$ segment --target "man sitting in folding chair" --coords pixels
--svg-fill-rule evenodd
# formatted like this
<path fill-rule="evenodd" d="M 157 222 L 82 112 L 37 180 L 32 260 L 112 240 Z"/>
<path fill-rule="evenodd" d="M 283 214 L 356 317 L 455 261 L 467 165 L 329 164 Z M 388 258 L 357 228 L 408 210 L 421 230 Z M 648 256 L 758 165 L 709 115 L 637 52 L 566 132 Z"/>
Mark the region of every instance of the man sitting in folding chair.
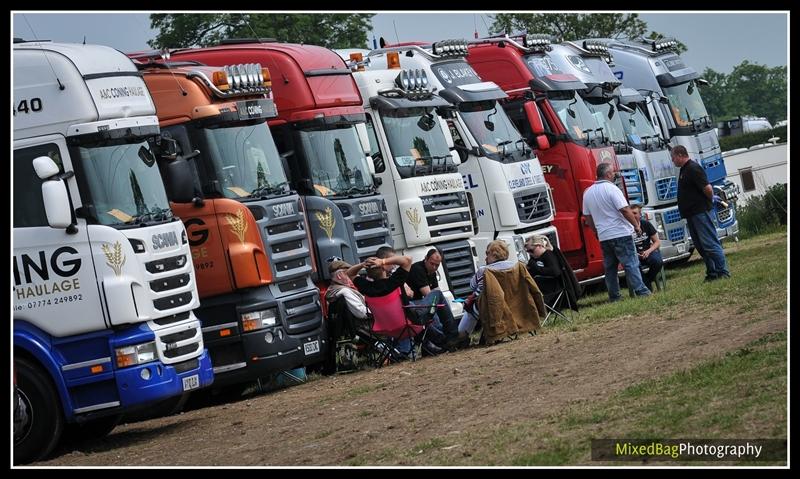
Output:
<path fill-rule="evenodd" d="M 367 305 L 372 312 L 374 320 L 373 331 L 390 339 L 391 355 L 387 358 L 399 360 L 408 355 L 415 358 L 414 345 L 415 338 L 421 342 L 423 350 L 429 354 L 438 354 L 444 350 L 435 343 L 444 341 L 444 337 L 438 337 L 434 329 L 426 330 L 426 324 L 416 324 L 408 318 L 408 311 L 416 306 L 408 305 L 408 297 L 405 284 L 412 261 L 409 256 L 397 256 L 391 247 L 381 247 L 377 254 L 384 257 L 368 258 L 363 264 L 367 269 L 368 278 L 356 277 L 353 282 L 365 297 Z M 422 322 L 430 323 L 433 315 L 429 310 L 428 316 L 422 316 Z M 420 306 L 428 310 L 436 308 L 436 304 Z M 390 276 L 389 272 L 396 266 L 397 267 Z M 401 357 L 396 357 L 398 352 Z"/>
<path fill-rule="evenodd" d="M 535 235 L 526 241 L 525 249 L 531 256 L 527 266 L 529 272 L 543 293 L 547 313 L 542 323 L 543 327 L 553 314 L 571 322 L 571 318 L 563 314 L 560 310 L 566 307 L 570 310 L 578 311 L 577 299 L 582 295 L 580 286 L 566 259 L 558 248 L 551 244 L 547 237 L 539 235 Z"/>

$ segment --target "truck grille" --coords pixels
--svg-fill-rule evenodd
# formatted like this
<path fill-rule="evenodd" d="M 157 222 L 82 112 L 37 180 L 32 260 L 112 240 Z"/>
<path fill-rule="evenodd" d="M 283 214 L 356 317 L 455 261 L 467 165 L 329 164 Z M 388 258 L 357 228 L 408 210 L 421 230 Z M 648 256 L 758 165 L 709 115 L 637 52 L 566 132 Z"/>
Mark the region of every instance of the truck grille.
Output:
<path fill-rule="evenodd" d="M 543 191 L 522 193 L 514 195 L 514 199 L 520 221 L 524 223 L 534 223 L 538 221 L 543 220 L 550 216 L 551 210 L 548 195 L 546 190 Z"/>
<path fill-rule="evenodd" d="M 470 245 L 467 241 L 456 241 L 437 245 L 437 248 L 440 252 L 442 256 L 442 264 L 447 282 L 451 291 L 455 298 L 466 298 L 471 292 L 470 281 L 475 272 L 475 268 Z"/>
<path fill-rule="evenodd" d="M 164 351 L 164 356 L 171 359 L 176 358 L 190 354 L 198 350 L 200 343 L 194 343 Z"/>
<path fill-rule="evenodd" d="M 682 218 L 678 209 L 677 208 L 669 210 L 662 212 L 664 223 L 669 224 L 679 222 Z"/>
<path fill-rule="evenodd" d="M 644 204 L 645 200 L 642 185 L 640 179 L 638 170 L 634 169 L 628 169 L 624 170 L 621 170 L 621 175 L 623 176 L 629 201 L 632 204 Z"/>
<path fill-rule="evenodd" d="M 289 334 L 298 334 L 310 331 L 319 328 L 321 325 L 322 317 L 317 299 L 317 293 L 285 302 L 286 314 L 285 321 Z"/>
<path fill-rule="evenodd" d="M 297 250 L 301 250 L 303 247 L 302 241 L 291 241 L 272 245 L 272 253 L 285 253 L 291 251 Z"/>
<path fill-rule="evenodd" d="M 655 182 L 656 186 L 656 190 L 658 199 L 662 201 L 667 200 L 675 199 L 677 196 L 677 179 L 674 175 L 670 177 L 662 178 Z"/>
<path fill-rule="evenodd" d="M 202 352 L 203 344 L 203 337 L 199 321 L 193 321 L 190 328 L 187 329 L 186 325 L 180 325 L 170 326 L 154 331 L 156 336 L 156 343 L 159 353 L 160 358 L 167 364 L 175 364 L 194 359 Z"/>
<path fill-rule="evenodd" d="M 156 299 L 153 302 L 155 308 L 160 311 L 174 308 L 188 304 L 192 301 L 192 292 L 186 292 L 180 294 L 169 296 L 164 298 Z"/>
<path fill-rule="evenodd" d="M 190 283 L 190 275 L 186 273 L 179 275 L 156 280 L 150 281 L 150 287 L 152 291 L 159 292 L 179 288 Z"/>
<path fill-rule="evenodd" d="M 145 268 L 149 273 L 154 274 L 162 273 L 168 271 L 181 268 L 185 265 L 187 260 L 185 255 L 176 256 L 160 260 L 153 261 L 145 263 Z"/>
<path fill-rule="evenodd" d="M 189 318 L 190 313 L 188 311 L 186 312 L 177 314 L 169 316 L 156 319 L 153 320 L 154 323 L 160 326 L 165 326 L 177 322 L 185 320 Z"/>
<path fill-rule="evenodd" d="M 685 236 L 685 230 L 682 226 L 681 228 L 676 228 L 668 231 L 668 237 L 671 242 L 678 242 L 684 240 Z"/>
<path fill-rule="evenodd" d="M 422 196 L 423 207 L 425 212 L 446 210 L 456 208 L 463 208 L 468 207 L 468 202 L 466 192 L 461 191 L 457 192 Z"/>
<path fill-rule="evenodd" d="M 726 209 L 717 210 L 717 214 L 718 220 L 720 223 L 724 223 L 730 220 L 732 216 L 732 211 L 734 211 L 730 208 L 726 208 Z"/>

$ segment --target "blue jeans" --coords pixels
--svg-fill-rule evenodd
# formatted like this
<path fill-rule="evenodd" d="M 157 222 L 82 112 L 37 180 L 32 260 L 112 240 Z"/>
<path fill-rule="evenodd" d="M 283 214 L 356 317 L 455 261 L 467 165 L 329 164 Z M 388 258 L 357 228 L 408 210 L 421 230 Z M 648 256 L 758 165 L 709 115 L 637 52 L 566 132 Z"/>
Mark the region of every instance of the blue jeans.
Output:
<path fill-rule="evenodd" d="M 642 273 L 643 282 L 652 292 L 652 283 L 657 277 L 663 266 L 663 258 L 659 250 L 657 249 L 649 254 L 647 259 L 640 259 L 640 264 L 642 268 L 646 267 L 650 268 L 647 273 Z"/>
<path fill-rule="evenodd" d="M 621 299 L 619 282 L 617 273 L 619 264 L 622 263 L 626 274 L 627 281 L 637 296 L 646 296 L 652 293 L 643 282 L 639 268 L 639 261 L 635 245 L 632 236 L 624 236 L 600 242 L 603 254 L 603 259 L 605 274 L 605 281 L 610 301 L 616 301 Z"/>
<path fill-rule="evenodd" d="M 458 325 L 454 318 L 448 301 L 444 295 L 440 290 L 433 290 L 422 299 L 409 301 L 411 304 L 418 305 L 432 306 L 434 304 L 442 306 L 436 308 L 436 313 L 433 315 L 432 324 L 437 333 L 443 335 L 445 340 L 454 338 L 458 336 Z M 425 322 L 430 317 L 430 309 L 416 308 L 415 316 Z"/>
<path fill-rule="evenodd" d="M 707 211 L 687 218 L 687 225 L 695 247 L 705 262 L 706 268 L 706 277 L 710 279 L 715 279 L 719 277 L 729 277 L 730 275 L 722 246 L 717 236 L 715 227 L 710 213 Z"/>

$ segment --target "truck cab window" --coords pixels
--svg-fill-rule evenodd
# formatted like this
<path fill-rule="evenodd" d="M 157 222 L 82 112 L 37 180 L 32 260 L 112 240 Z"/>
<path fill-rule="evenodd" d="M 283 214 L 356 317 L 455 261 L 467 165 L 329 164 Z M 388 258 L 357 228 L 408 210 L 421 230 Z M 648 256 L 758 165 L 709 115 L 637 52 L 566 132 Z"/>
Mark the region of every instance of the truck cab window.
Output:
<path fill-rule="evenodd" d="M 14 151 L 14 185 L 26 185 L 22 187 L 14 188 L 14 227 L 31 227 L 48 226 L 41 189 L 42 180 L 38 177 L 33 167 L 33 159 L 42 156 L 49 156 L 59 167 L 59 171 L 64 172 L 60 153 L 57 144 L 44 144 Z"/>

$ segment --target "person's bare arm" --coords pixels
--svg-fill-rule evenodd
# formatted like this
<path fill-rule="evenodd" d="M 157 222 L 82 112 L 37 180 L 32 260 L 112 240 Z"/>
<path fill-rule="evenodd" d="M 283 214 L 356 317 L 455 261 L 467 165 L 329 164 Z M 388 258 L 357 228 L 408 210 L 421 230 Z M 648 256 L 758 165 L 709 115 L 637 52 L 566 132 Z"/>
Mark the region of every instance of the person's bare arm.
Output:
<path fill-rule="evenodd" d="M 365 266 L 365 262 L 364 262 L 351 266 L 346 272 L 347 276 L 351 278 L 351 279 L 355 278 L 358 274 Z"/>
<path fill-rule="evenodd" d="M 636 218 L 629 206 L 624 207 L 619 209 L 621 213 L 631 224 L 634 228 L 637 234 L 641 234 L 641 224 Z"/>
<path fill-rule="evenodd" d="M 419 290 L 423 297 L 427 296 L 431 291 L 431 290 L 430 286 L 423 286 Z"/>
<path fill-rule="evenodd" d="M 597 230 L 592 218 L 593 217 L 589 215 L 585 215 L 584 218 L 585 224 L 590 227 L 597 237 Z"/>
<path fill-rule="evenodd" d="M 647 249 L 640 254 L 641 257 L 645 259 L 649 257 L 650 254 L 660 248 L 660 240 L 657 233 L 650 236 L 651 244 L 650 248 Z"/>
<path fill-rule="evenodd" d="M 713 189 L 711 185 L 712 184 L 707 184 L 703 189 L 703 193 L 707 196 L 709 200 L 713 200 Z"/>
<path fill-rule="evenodd" d="M 412 260 L 410 256 L 402 256 L 398 255 L 388 258 L 381 259 L 379 258 L 368 258 L 365 263 L 368 267 L 372 264 L 377 266 L 392 265 L 396 265 L 405 270 L 405 271 L 409 271 L 412 264 Z"/>

